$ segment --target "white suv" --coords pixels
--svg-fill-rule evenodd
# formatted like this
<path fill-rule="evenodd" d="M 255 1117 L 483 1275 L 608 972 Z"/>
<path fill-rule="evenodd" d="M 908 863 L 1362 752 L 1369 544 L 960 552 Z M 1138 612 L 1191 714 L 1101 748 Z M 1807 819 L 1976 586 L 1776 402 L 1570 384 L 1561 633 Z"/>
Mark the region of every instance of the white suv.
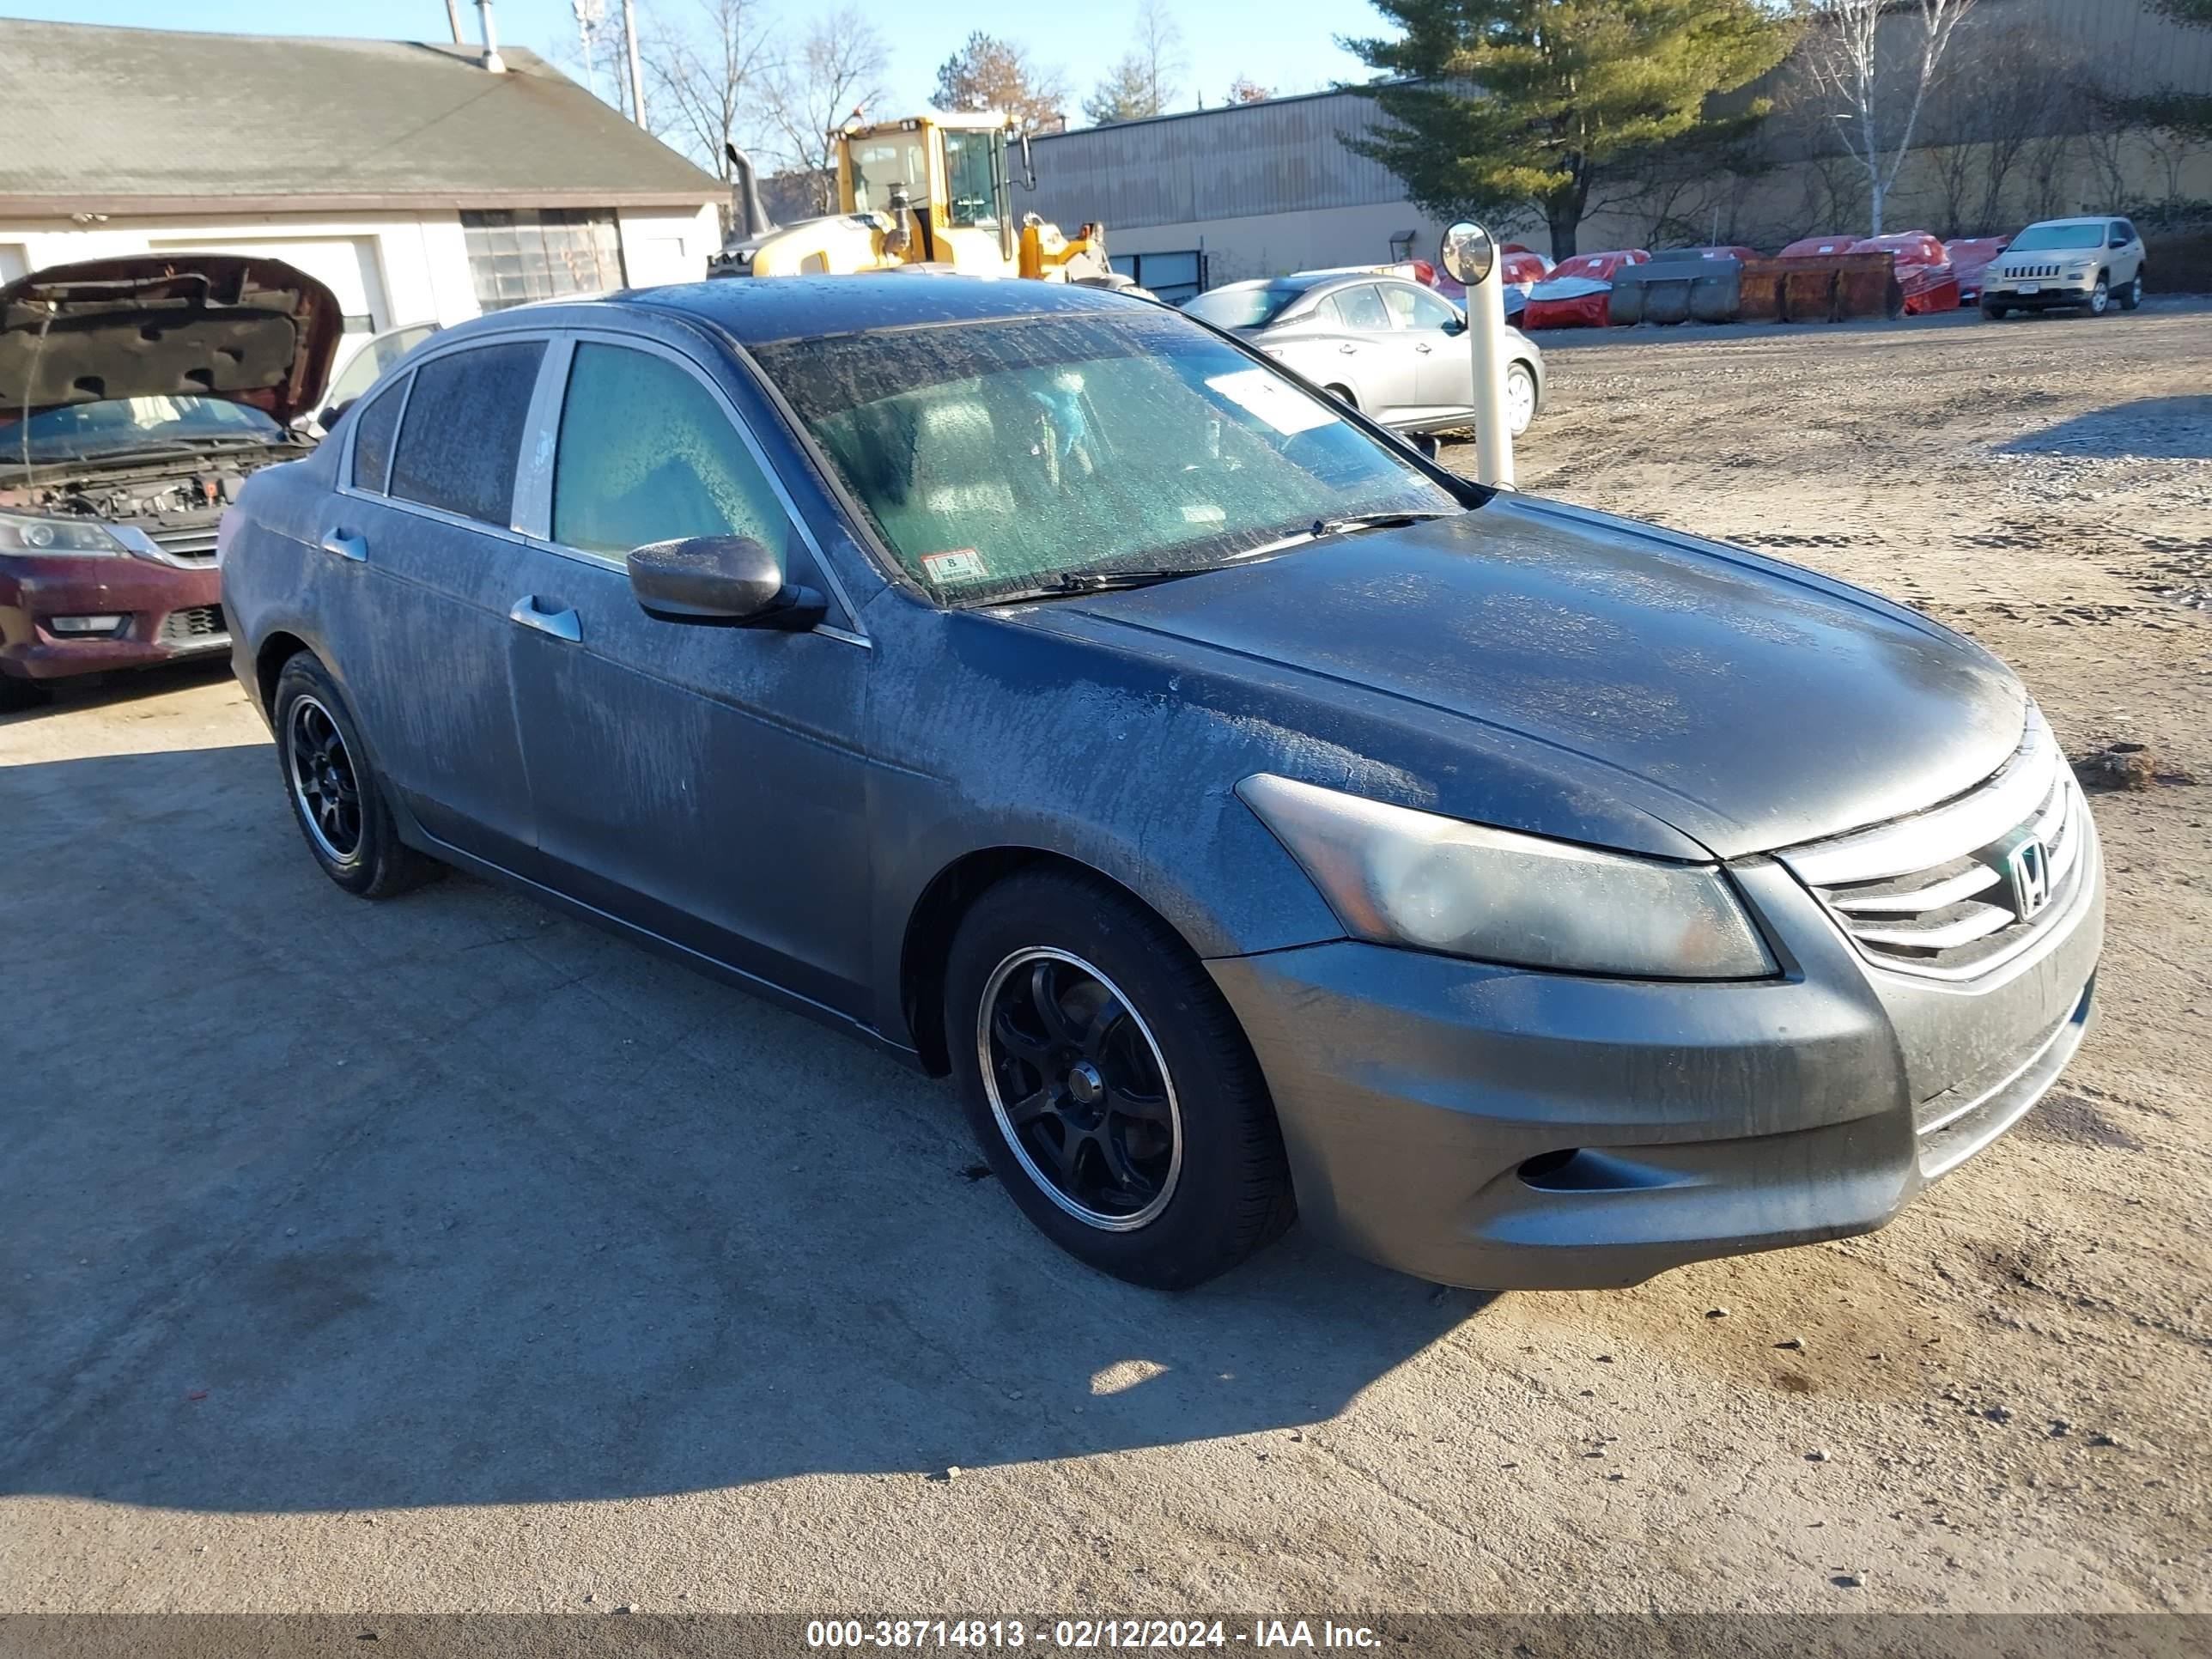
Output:
<path fill-rule="evenodd" d="M 1985 317 L 1997 320 L 2012 311 L 2082 307 L 2094 315 L 2104 315 L 2116 301 L 2124 310 L 2134 310 L 2142 297 L 2145 249 L 2139 234 L 2126 218 L 2082 218 L 2040 222 L 2022 231 L 1984 274 L 1981 306 Z"/>

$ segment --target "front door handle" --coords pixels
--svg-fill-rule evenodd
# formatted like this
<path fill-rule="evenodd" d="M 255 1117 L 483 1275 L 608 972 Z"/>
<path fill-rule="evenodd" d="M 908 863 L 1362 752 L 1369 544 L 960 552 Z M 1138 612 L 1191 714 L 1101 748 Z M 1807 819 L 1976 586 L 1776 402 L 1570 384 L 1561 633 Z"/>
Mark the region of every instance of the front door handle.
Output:
<path fill-rule="evenodd" d="M 543 610 L 536 595 L 527 595 L 518 600 L 510 611 L 510 619 L 514 623 L 568 642 L 576 642 L 581 639 L 579 616 L 573 608 L 554 611 Z"/>
<path fill-rule="evenodd" d="M 1425 342 L 1417 342 L 1413 348 L 1416 352 L 1422 355 L 1428 355 L 1431 353 L 1433 348 L 1430 344 Z"/>
<path fill-rule="evenodd" d="M 363 562 L 367 559 L 368 545 L 364 536 L 338 529 L 332 529 L 323 535 L 320 543 L 321 550 L 349 562 Z"/>
<path fill-rule="evenodd" d="M 1339 345 L 1338 349 L 1340 354 L 1350 355 L 1356 353 L 1358 349 L 1358 344 L 1346 341 Z"/>

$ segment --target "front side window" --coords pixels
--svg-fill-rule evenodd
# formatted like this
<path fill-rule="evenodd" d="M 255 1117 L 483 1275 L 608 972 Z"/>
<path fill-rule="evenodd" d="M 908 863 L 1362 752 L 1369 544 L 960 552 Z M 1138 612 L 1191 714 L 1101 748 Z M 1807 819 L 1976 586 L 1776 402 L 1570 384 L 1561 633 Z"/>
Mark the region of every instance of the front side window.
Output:
<path fill-rule="evenodd" d="M 1392 315 L 1401 328 L 1433 331 L 1455 331 L 1460 324 L 1460 314 L 1448 301 L 1424 289 L 1395 283 L 1383 286 L 1382 292 Z"/>
<path fill-rule="evenodd" d="M 418 366 L 391 469 L 389 495 L 504 527 L 510 523 L 517 459 L 545 343 L 533 340 L 490 344 L 438 357 Z"/>
<path fill-rule="evenodd" d="M 616 218 L 612 209 L 544 209 L 461 212 L 468 264 L 480 307 L 488 312 L 568 295 L 599 293 L 623 288 L 625 281 Z"/>
<path fill-rule="evenodd" d="M 425 322 L 383 334 L 366 343 L 353 357 L 324 396 L 325 405 L 340 405 L 361 396 L 386 371 L 397 364 L 409 352 L 438 331 L 438 325 Z"/>
<path fill-rule="evenodd" d="M 894 191 L 902 191 L 911 203 L 927 204 L 927 166 L 923 145 L 917 135 L 897 134 L 854 142 L 851 147 L 855 210 L 889 212 Z"/>
<path fill-rule="evenodd" d="M 362 408 L 354 418 L 353 487 L 378 494 L 386 490 L 393 444 L 410 377 L 402 377 Z"/>
<path fill-rule="evenodd" d="M 611 345 L 582 342 L 575 349 L 562 412 L 554 477 L 552 535 L 565 545 L 617 558 L 649 543 L 708 536 L 746 536 L 787 554 L 791 524 L 766 476 L 715 398 L 689 371 L 656 355 Z"/>
<path fill-rule="evenodd" d="M 979 603 L 1079 574 L 1213 568 L 1310 532 L 1318 520 L 1379 512 L 1456 513 L 1463 504 L 1412 464 L 1346 422 L 1335 405 L 1173 313 L 1133 307 L 1129 311 L 1006 319 L 783 342 L 754 349 L 908 576 L 943 604 Z"/>

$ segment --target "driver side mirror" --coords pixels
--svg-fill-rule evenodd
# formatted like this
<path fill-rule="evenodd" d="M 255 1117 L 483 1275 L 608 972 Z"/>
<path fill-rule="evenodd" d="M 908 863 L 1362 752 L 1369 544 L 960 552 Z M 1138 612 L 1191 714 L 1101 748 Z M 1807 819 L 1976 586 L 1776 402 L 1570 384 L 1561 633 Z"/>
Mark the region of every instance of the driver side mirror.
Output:
<path fill-rule="evenodd" d="M 811 628 L 826 614 L 826 600 L 812 588 L 789 585 L 783 559 L 755 538 L 733 535 L 684 538 L 647 544 L 631 550 L 626 560 L 634 595 L 646 613 L 670 622 L 723 626 L 760 626 L 798 631 Z"/>

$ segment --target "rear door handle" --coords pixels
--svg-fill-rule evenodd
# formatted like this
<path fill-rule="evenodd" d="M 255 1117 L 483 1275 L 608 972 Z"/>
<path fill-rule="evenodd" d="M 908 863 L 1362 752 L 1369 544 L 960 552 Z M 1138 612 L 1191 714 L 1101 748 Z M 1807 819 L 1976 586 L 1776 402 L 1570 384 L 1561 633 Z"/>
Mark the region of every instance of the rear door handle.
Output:
<path fill-rule="evenodd" d="M 574 608 L 555 611 L 542 610 L 536 596 L 527 595 L 518 600 L 510 611 L 510 619 L 514 623 L 568 642 L 578 642 L 581 637 L 579 617 Z"/>
<path fill-rule="evenodd" d="M 364 562 L 368 556 L 368 546 L 365 538 L 359 534 L 333 528 L 323 535 L 319 545 L 325 552 L 350 562 Z"/>

